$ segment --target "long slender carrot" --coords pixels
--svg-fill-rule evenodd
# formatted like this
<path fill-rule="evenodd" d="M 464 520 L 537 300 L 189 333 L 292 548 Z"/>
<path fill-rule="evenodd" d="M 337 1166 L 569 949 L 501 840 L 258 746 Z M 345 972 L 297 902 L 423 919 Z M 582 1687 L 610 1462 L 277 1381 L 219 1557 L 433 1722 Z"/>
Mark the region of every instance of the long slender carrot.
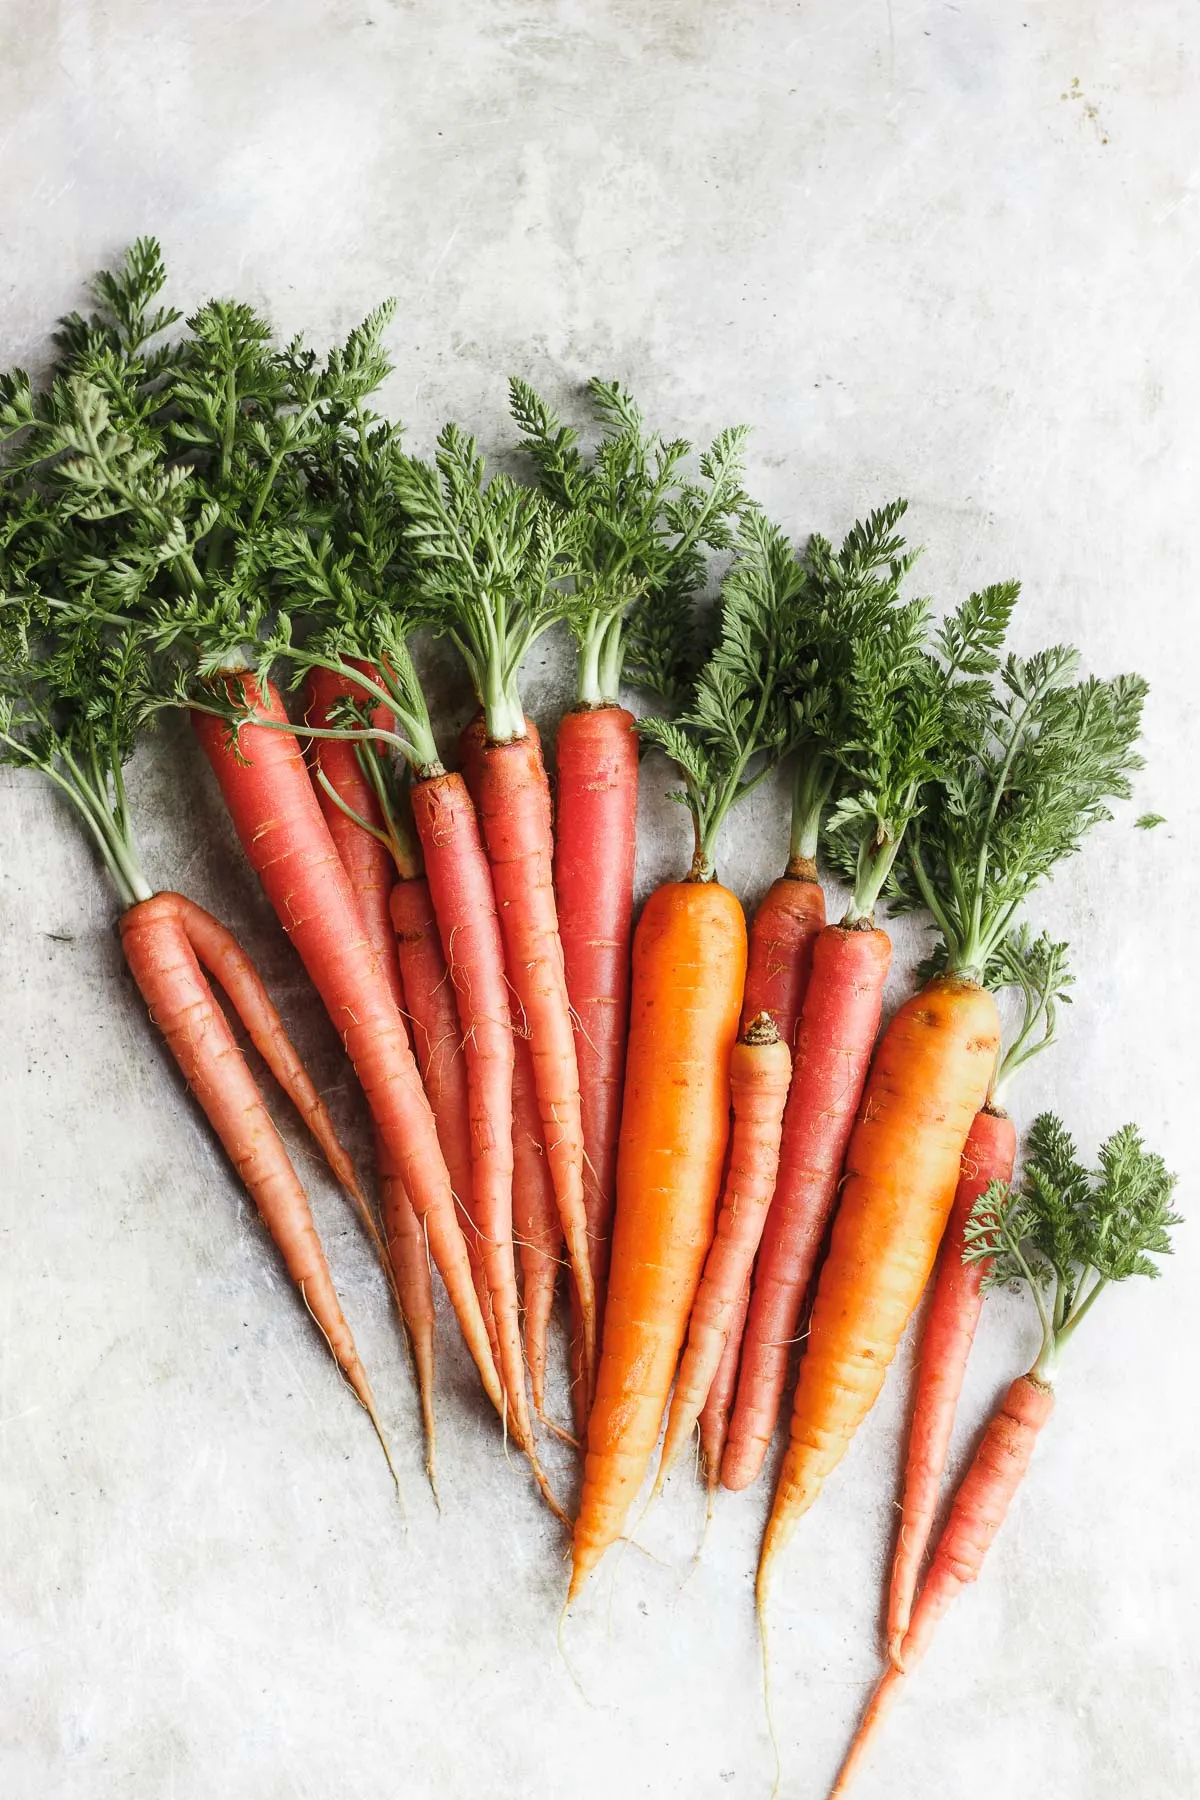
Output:
<path fill-rule="evenodd" d="M 514 1035 L 513 1122 L 513 1208 L 514 1236 L 522 1269 L 525 1347 L 534 1407 L 539 1417 L 547 1424 L 545 1394 L 549 1329 L 558 1274 L 562 1263 L 563 1235 L 544 1145 L 529 1045 L 522 1032 Z"/>
<path fill-rule="evenodd" d="M 195 930 L 208 955 L 216 948 L 225 971 L 235 968 L 219 933 L 194 904 L 172 893 L 160 893 L 129 908 L 120 919 L 122 947 L 134 978 L 187 1083 L 204 1110 L 253 1199 L 313 1317 L 386 1449 L 371 1387 L 338 1299 L 306 1196 L 227 1021 L 204 977 L 190 931 Z M 295 1055 L 278 1029 L 270 1033 L 275 1068 L 289 1066 Z M 236 971 L 227 990 L 236 1008 L 246 996 L 245 970 Z M 256 999 L 259 1024 L 264 1016 Z"/>
<path fill-rule="evenodd" d="M 454 1159 L 457 1145 L 455 1095 L 449 1088 L 450 1069 L 444 1085 L 432 1085 L 420 1054 L 425 1047 L 412 1009 L 407 1008 L 391 900 L 397 872 L 393 854 L 382 840 L 386 821 L 355 744 L 335 738 L 313 739 L 310 760 L 322 813 L 354 892 L 362 922 L 394 1002 L 412 1021 L 415 1046 L 452 1184 L 459 1193 L 464 1170 Z M 411 1347 L 421 1404 L 430 1479 L 435 1480 L 436 1430 L 433 1393 L 435 1316 L 428 1246 L 402 1177 L 383 1137 L 376 1129 L 375 1137 L 386 1250 L 396 1295 Z M 312 667 L 305 680 L 304 721 L 321 729 L 330 726 L 338 700 L 361 698 L 361 689 L 349 678 L 325 667 Z M 419 983 L 415 966 L 410 979 L 417 1014 L 428 983 Z M 391 723 L 385 708 L 376 708 L 372 716 L 377 726 Z M 355 661 L 350 666 L 370 676 L 370 665 Z"/>
<path fill-rule="evenodd" d="M 958 1401 L 982 1301 L 983 1265 L 963 1261 L 964 1233 L 977 1201 L 993 1182 L 1011 1180 L 1016 1149 L 1016 1130 L 1007 1114 L 985 1107 L 974 1118 L 963 1150 L 959 1182 L 941 1250 L 920 1349 L 899 1527 L 888 1602 L 887 1635 L 890 1655 L 897 1662 L 909 1622 L 917 1578 L 932 1529 Z"/>
<path fill-rule="evenodd" d="M 728 1161 L 715 1232 L 691 1312 L 687 1342 L 676 1380 L 656 1483 L 658 1489 L 681 1453 L 704 1406 L 727 1344 L 757 1248 L 774 1187 L 780 1152 L 780 1129 L 791 1076 L 791 1056 L 769 1013 L 763 1011 L 743 1027 L 730 1059 L 730 1084 L 733 1120 Z"/>
<path fill-rule="evenodd" d="M 271 725 L 242 725 L 236 753 L 222 719 L 197 711 L 193 724 L 215 773 L 245 850 L 317 988 L 353 1062 L 375 1120 L 427 1234 L 429 1245 L 490 1398 L 502 1414 L 505 1402 L 471 1276 L 470 1264 L 432 1114 L 413 1059 L 402 1019 L 380 973 L 346 875 L 330 837 L 279 696 L 269 684 L 261 692 L 250 677 L 230 677 L 248 709 L 266 716 Z"/>
<path fill-rule="evenodd" d="M 783 1398 L 789 1358 L 816 1260 L 837 1196 L 842 1165 L 879 1026 L 892 945 L 887 933 L 863 924 L 827 926 L 817 935 L 797 1033 L 794 1069 L 783 1120 L 778 1176 L 754 1273 L 750 1307 L 743 1339 L 737 1394 L 721 1470 L 726 1488 L 742 1489 L 758 1475 L 770 1444 Z"/>
<path fill-rule="evenodd" d="M 589 1423 L 582 1501 L 576 1524 L 570 1598 L 577 1596 L 588 1574 L 619 1533 L 657 1442 L 664 1407 L 711 1237 L 728 1129 L 729 1063 L 736 1035 L 746 956 L 746 931 L 741 906 L 731 892 L 714 882 L 693 881 L 663 885 L 649 898 L 634 935 L 630 1038 L 618 1160 L 618 1194 L 605 1329 L 605 1347 Z"/>
<path fill-rule="evenodd" d="M 574 1027 L 585 1160 L 584 1180 L 588 1235 L 598 1320 L 602 1320 L 616 1179 L 616 1162 L 628 1017 L 638 786 L 638 739 L 634 715 L 616 704 L 578 706 L 561 719 L 555 745 L 557 772 L 554 881 L 567 987 Z"/>
<path fill-rule="evenodd" d="M 848 1150 L 841 1203 L 818 1286 L 796 1392 L 788 1445 L 764 1539 L 756 1586 L 758 1605 L 764 1607 L 774 1562 L 875 1401 L 906 1324 L 926 1284 L 952 1204 L 963 1150 L 972 1120 L 986 1097 L 999 1045 L 999 1020 L 994 999 L 984 988 L 960 976 L 940 976 L 899 1009 L 879 1044 Z"/>
<path fill-rule="evenodd" d="M 502 1377 L 514 1420 L 514 1434 L 523 1448 L 533 1445 L 527 1405 L 513 1242 L 513 1036 L 504 971 L 504 957 L 495 896 L 474 807 L 462 776 L 443 772 L 412 783 L 413 814 L 424 854 L 431 895 L 455 999 L 466 1064 L 470 1118 L 472 1213 L 479 1263 L 493 1311 Z"/>

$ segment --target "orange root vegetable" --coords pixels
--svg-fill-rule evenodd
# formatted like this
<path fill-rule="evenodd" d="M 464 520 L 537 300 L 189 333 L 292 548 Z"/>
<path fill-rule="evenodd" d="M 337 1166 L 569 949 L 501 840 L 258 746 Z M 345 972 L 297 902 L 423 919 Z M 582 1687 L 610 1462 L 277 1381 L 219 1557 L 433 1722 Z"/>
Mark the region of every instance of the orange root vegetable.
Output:
<path fill-rule="evenodd" d="M 663 885 L 648 900 L 634 935 L 630 1034 L 618 1160 L 617 1197 L 603 1351 L 589 1425 L 582 1500 L 575 1530 L 570 1599 L 619 1533 L 649 1465 L 712 1234 L 729 1128 L 729 1065 L 737 1031 L 746 964 L 746 929 L 740 902 L 717 882 L 687 881 Z"/>
<path fill-rule="evenodd" d="M 273 726 L 243 725 L 239 731 L 240 755 L 234 751 L 222 720 L 197 712 L 192 722 L 219 782 L 242 843 L 350 1055 L 375 1122 L 417 1214 L 489 1397 L 502 1414 L 505 1404 L 471 1274 L 470 1263 L 434 1121 L 409 1044 L 406 1029 L 365 932 L 352 889 L 318 805 L 295 737 L 285 729 L 288 718 L 277 693 L 269 685 L 260 694 L 250 677 L 235 677 L 248 705 L 273 721 Z"/>
<path fill-rule="evenodd" d="M 737 1395 L 722 1465 L 722 1481 L 728 1489 L 742 1489 L 757 1477 L 767 1454 L 783 1401 L 789 1361 L 819 1250 L 837 1198 L 842 1166 L 879 1027 L 883 991 L 892 953 L 887 933 L 860 926 L 826 926 L 816 937 L 797 1033 L 792 1081 L 783 1120 L 779 1171 L 754 1274 L 750 1307 L 743 1338 Z"/>
<path fill-rule="evenodd" d="M 318 802 L 352 888 L 362 922 L 396 1006 L 410 1018 L 418 1059 L 453 1186 L 458 1193 L 463 1170 L 451 1161 L 456 1144 L 457 1109 L 448 1074 L 441 1087 L 432 1081 L 420 1054 L 425 1047 L 416 1017 L 422 1011 L 423 972 L 417 958 L 411 971 L 415 1006 L 408 1009 L 398 954 L 392 897 L 396 884 L 396 863 L 386 845 L 347 814 L 346 807 L 381 833 L 385 823 L 376 793 L 352 743 L 340 739 L 311 739 L 310 761 Z M 430 1480 L 435 1479 L 436 1439 L 433 1393 L 435 1316 L 428 1244 L 386 1141 L 376 1129 L 375 1138 L 386 1251 L 394 1292 L 408 1334 L 421 1404 Z M 331 722 L 337 700 L 344 698 L 361 699 L 362 691 L 350 680 L 327 669 L 313 667 L 307 675 L 304 690 L 306 723 L 325 729 Z M 394 721 L 382 706 L 373 713 L 373 723 L 387 727 Z M 340 806 L 318 776 L 322 775 L 344 804 Z M 350 665 L 370 677 L 370 665 L 354 662 Z M 411 893 L 400 904 L 405 911 L 412 907 Z"/>
<path fill-rule="evenodd" d="M 464 758 L 477 803 L 501 924 L 508 977 L 527 1030 L 543 1136 L 569 1263 L 579 1297 L 589 1392 L 594 1382 L 597 1324 L 584 1183 L 584 1152 L 578 1069 L 552 876 L 552 838 L 548 784 L 537 740 L 527 730 L 524 737 L 505 743 L 483 742 L 480 750 Z"/>
<path fill-rule="evenodd" d="M 848 1151 L 841 1202 L 817 1292 L 796 1391 L 790 1437 L 760 1557 L 756 1589 L 759 1608 L 764 1607 L 774 1562 L 876 1399 L 900 1339 L 928 1279 L 955 1195 L 963 1148 L 973 1119 L 985 1100 L 1000 1041 L 999 1017 L 991 994 L 962 976 L 939 976 L 900 1008 L 880 1041 Z"/>
<path fill-rule="evenodd" d="M 826 922 L 824 894 L 811 859 L 793 855 L 784 876 L 775 881 L 764 896 L 750 925 L 746 987 L 741 1024 L 744 1031 L 761 1010 L 769 1012 L 782 1043 L 792 1050 L 811 970 L 814 944 Z"/>
<path fill-rule="evenodd" d="M 1014 1381 L 988 1425 L 975 1456 L 959 1488 L 897 1660 L 887 1672 L 875 1692 L 831 1795 L 844 1797 L 898 1691 L 901 1680 L 925 1654 L 940 1619 L 963 1588 L 975 1581 L 1031 1462 L 1038 1439 L 1054 1408 L 1054 1392 L 1051 1387 L 1026 1374 Z"/>
<path fill-rule="evenodd" d="M 188 1086 L 198 1100 L 251 1196 L 324 1338 L 383 1441 L 372 1390 L 339 1302 L 305 1193 L 227 1021 L 202 971 L 191 933 L 227 972 L 234 971 L 227 993 L 238 1011 L 252 989 L 245 970 L 227 950 L 223 929 L 183 896 L 163 892 L 126 910 L 121 919 L 122 946 L 132 975 Z M 298 1060 L 277 1019 L 268 1020 L 259 994 L 252 1009 L 257 1032 L 269 1023 L 272 1070 L 288 1069 Z"/>
<path fill-rule="evenodd" d="M 731 1318 L 729 1334 L 706 1400 L 699 1417 L 700 1446 L 706 1482 L 710 1495 L 720 1484 L 720 1473 L 737 1382 L 743 1332 L 749 1307 L 751 1287 L 747 1277 Z"/>
<path fill-rule="evenodd" d="M 636 720 L 625 708 L 611 704 L 578 707 L 562 716 L 556 740 L 557 783 L 554 881 L 567 987 L 573 1016 L 585 1158 L 584 1183 L 588 1233 L 598 1323 L 602 1320 L 616 1179 L 616 1164 L 628 1019 L 639 756 Z"/>
<path fill-rule="evenodd" d="M 525 1344 L 534 1408 L 545 1423 L 545 1390 L 549 1331 L 558 1273 L 562 1258 L 563 1236 L 543 1141 L 529 1045 L 519 1032 L 514 1039 L 513 1122 L 513 1208 L 514 1234 L 522 1271 Z"/>
<path fill-rule="evenodd" d="M 1016 1130 L 1007 1114 L 988 1108 L 976 1115 L 964 1148 L 956 1195 L 939 1256 L 933 1291 L 921 1339 L 899 1530 L 889 1592 L 887 1634 L 890 1655 L 896 1662 L 908 1627 L 920 1568 L 933 1526 L 958 1401 L 983 1298 L 984 1262 L 963 1262 L 964 1232 L 977 1202 L 993 1182 L 1011 1180 L 1016 1148 Z"/>
<path fill-rule="evenodd" d="M 774 1187 L 780 1152 L 780 1129 L 791 1076 L 791 1056 L 769 1013 L 763 1011 L 743 1030 L 729 1060 L 733 1123 L 728 1162 L 714 1237 L 691 1312 L 687 1343 L 675 1383 L 655 1491 L 677 1461 L 697 1422 L 722 1359 L 751 1270 Z"/>
<path fill-rule="evenodd" d="M 412 805 L 464 1052 L 469 1113 L 470 1205 L 474 1256 L 484 1297 L 490 1302 L 501 1372 L 517 1441 L 523 1449 L 533 1444 L 527 1405 L 513 1239 L 513 1033 L 505 978 L 504 953 L 492 881 L 473 804 L 461 776 L 444 773 L 413 782 Z"/>

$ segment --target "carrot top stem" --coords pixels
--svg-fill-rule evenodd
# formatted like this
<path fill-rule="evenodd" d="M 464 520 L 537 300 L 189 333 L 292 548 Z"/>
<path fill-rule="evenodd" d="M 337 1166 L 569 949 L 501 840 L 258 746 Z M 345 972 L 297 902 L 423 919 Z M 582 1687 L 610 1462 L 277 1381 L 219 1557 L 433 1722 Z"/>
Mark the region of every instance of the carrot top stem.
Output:
<path fill-rule="evenodd" d="M 820 842 L 822 817 L 833 790 L 836 779 L 836 765 L 826 756 L 811 747 L 798 758 L 792 782 L 789 848 L 789 863 L 815 862 Z"/>
<path fill-rule="evenodd" d="M 683 466 L 693 447 L 683 439 L 668 441 L 649 431 L 633 396 L 617 383 L 591 379 L 587 393 L 604 432 L 589 457 L 581 454 L 579 432 L 563 422 L 526 382 L 510 381 L 510 407 L 545 496 L 571 520 L 575 566 L 572 592 L 565 616 L 579 646 L 578 699 L 581 705 L 616 704 L 627 659 L 631 681 L 673 699 L 684 681 L 692 642 L 692 600 L 706 570 L 700 547 L 729 548 L 733 542 L 728 520 L 747 500 L 740 487 L 745 429 L 723 431 L 700 457 L 700 482 L 684 477 Z"/>
<path fill-rule="evenodd" d="M 1020 1184 L 993 1183 L 976 1203 L 964 1232 L 964 1261 L 985 1264 L 984 1287 L 1024 1282 L 1032 1294 L 1042 1328 L 1042 1346 L 1029 1376 L 1051 1386 L 1063 1351 L 1106 1287 L 1135 1275 L 1158 1276 L 1156 1257 L 1171 1253 L 1170 1231 L 1181 1220 L 1169 1207 L 1176 1181 L 1159 1156 L 1146 1150 L 1137 1128 L 1127 1124 L 1102 1143 L 1097 1170 L 1089 1171 L 1079 1163 L 1075 1143 L 1057 1117 L 1045 1112 L 1036 1119 L 1029 1134 L 1029 1152 Z"/>

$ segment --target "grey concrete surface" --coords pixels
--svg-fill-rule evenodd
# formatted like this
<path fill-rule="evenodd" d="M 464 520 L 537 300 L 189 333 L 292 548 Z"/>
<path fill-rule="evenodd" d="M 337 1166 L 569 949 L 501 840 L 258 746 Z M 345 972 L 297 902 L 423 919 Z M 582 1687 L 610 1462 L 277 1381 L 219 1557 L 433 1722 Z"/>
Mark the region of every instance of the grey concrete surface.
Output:
<path fill-rule="evenodd" d="M 0 360 L 40 360 L 52 317 L 81 301 L 86 275 L 141 231 L 162 235 L 180 303 L 235 290 L 326 341 L 386 292 L 399 296 L 390 400 L 423 448 L 450 414 L 502 447 L 505 374 L 522 370 L 562 401 L 593 370 L 623 377 L 672 432 L 751 421 L 753 488 L 795 533 L 842 530 L 859 508 L 905 492 L 927 591 L 948 602 L 993 576 L 1025 579 L 1022 645 L 1072 638 L 1099 673 L 1136 666 L 1153 682 L 1138 806 L 1098 834 L 1042 902 L 1039 917 L 1072 940 L 1079 986 L 1060 1046 L 1016 1096 L 1022 1119 L 1052 1100 L 1091 1152 L 1107 1129 L 1135 1117 L 1180 1173 L 1183 1210 L 1194 1216 L 1196 717 L 1200 9 L 1190 2 L 733 0 L 446 0 L 0 0 Z M 385 1408 L 408 1500 L 401 1517 L 380 1458 L 132 993 L 113 931 L 114 903 L 74 823 L 35 779 L 0 781 L 0 1791 L 11 1800 L 523 1800 L 524 1796 L 766 1797 L 772 1776 L 750 1592 L 765 1491 L 720 1500 L 698 1563 L 704 1504 L 690 1471 L 676 1476 L 555 1642 L 564 1585 L 563 1540 L 497 1438 L 448 1328 L 440 1336 L 441 1516 L 423 1482 L 413 1390 L 377 1278 L 336 1194 L 296 1140 L 347 1307 Z M 1072 1351 L 1053 1428 L 983 1580 L 948 1622 L 861 1786 L 863 1798 L 1174 1800 L 1200 1793 L 1194 1365 L 1197 1228 L 1190 1222 L 1162 1282 L 1117 1293 Z M 780 1571 L 770 1648 L 788 1800 L 822 1796 L 877 1668 L 881 1575 L 891 1536 L 906 1357 Z M 234 843 L 195 747 L 179 725 L 138 754 L 132 786 L 152 878 L 185 888 L 243 930 L 356 1148 L 368 1148 L 346 1065 Z M 1033 1343 L 1029 1309 L 1005 1297 L 988 1309 L 964 1400 L 960 1450 Z M 770 790 L 731 828 L 724 875 L 752 901 L 779 861 L 784 802 Z M 640 884 L 682 865 L 687 832 L 648 763 Z M 548 724 L 564 692 L 564 656 L 551 645 L 530 675 L 532 709 Z M 442 659 L 447 728 L 464 695 Z M 1129 828 L 1143 808 L 1168 816 L 1149 836 Z M 902 933 L 897 994 L 917 955 Z"/>

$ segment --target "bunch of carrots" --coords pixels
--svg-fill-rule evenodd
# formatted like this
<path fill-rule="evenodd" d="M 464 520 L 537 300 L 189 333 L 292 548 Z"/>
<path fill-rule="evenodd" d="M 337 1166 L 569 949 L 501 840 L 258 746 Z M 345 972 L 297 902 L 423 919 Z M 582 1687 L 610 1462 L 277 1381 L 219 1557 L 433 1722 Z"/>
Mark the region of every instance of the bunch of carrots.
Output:
<path fill-rule="evenodd" d="M 128 968 L 182 1073 L 243 1181 L 324 1339 L 387 1450 L 374 1399 L 301 1184 L 214 990 L 215 982 L 324 1152 L 374 1250 L 412 1351 L 431 1481 L 435 1479 L 435 1271 L 497 1415 L 550 1508 L 572 1531 L 571 1600 L 624 1527 L 662 1437 L 654 1493 L 698 1431 L 710 1491 L 753 1484 L 783 1419 L 791 1420 L 758 1566 L 760 1612 L 784 1546 L 878 1396 L 901 1337 L 930 1281 L 888 1613 L 888 1668 L 838 1792 L 956 1588 L 975 1577 L 1050 1410 L 1057 1357 L 1105 1284 L 1146 1272 L 1169 1247 L 1171 1178 L 1130 1127 L 1109 1141 L 1091 1178 L 1057 1119 L 1039 1119 L 1016 1187 L 1017 1133 L 1000 1100 L 1022 1064 L 1052 1043 L 1070 982 L 1064 946 L 1035 931 L 1028 902 L 1132 785 L 1145 684 L 1080 676 L 1075 651 L 1005 652 L 1017 585 L 987 587 L 942 618 L 905 589 L 915 558 L 901 537 L 902 501 L 798 552 L 743 489 L 744 432 L 723 431 L 703 454 L 653 433 L 620 385 L 592 382 L 592 445 L 520 381 L 510 391 L 524 478 L 488 473 L 473 438 L 449 424 L 426 462 L 370 404 L 387 371 L 384 306 L 323 358 L 235 302 L 211 301 L 179 328 L 156 243 L 143 239 L 95 285 L 95 311 L 62 320 L 49 382 L 0 377 L 0 747 L 9 764 L 41 771 L 74 808 L 112 881 Z M 345 1046 L 375 1128 L 378 1198 L 360 1181 L 257 973 L 224 924 L 144 872 L 124 767 L 163 709 L 187 710 L 247 854 Z M 925 1573 L 962 1378 L 987 1285 L 1026 1280 L 1043 1323 L 1044 1349 L 989 1425 Z M 781 768 L 792 799 L 782 872 L 748 918 L 717 872 L 726 816 Z M 633 920 L 640 754 L 647 746 L 676 766 L 692 847 Z M 556 732 L 553 782 L 520 686 L 530 647 L 559 628 L 577 645 L 578 697 Z M 477 709 L 452 752 L 437 741 L 417 654 L 429 633 L 456 649 Z M 891 910 L 920 911 L 935 935 L 917 990 L 882 1028 Z M 559 1269 L 568 1285 L 571 1418 L 549 1417 L 547 1372 Z M 546 1434 L 584 1451 L 574 1521 L 543 1460 Z M 843 915 L 827 919 L 823 866 L 849 895 Z M 622 702 L 631 687 L 653 697 L 640 721 Z M 701 603 L 720 557 L 719 595 Z"/>

